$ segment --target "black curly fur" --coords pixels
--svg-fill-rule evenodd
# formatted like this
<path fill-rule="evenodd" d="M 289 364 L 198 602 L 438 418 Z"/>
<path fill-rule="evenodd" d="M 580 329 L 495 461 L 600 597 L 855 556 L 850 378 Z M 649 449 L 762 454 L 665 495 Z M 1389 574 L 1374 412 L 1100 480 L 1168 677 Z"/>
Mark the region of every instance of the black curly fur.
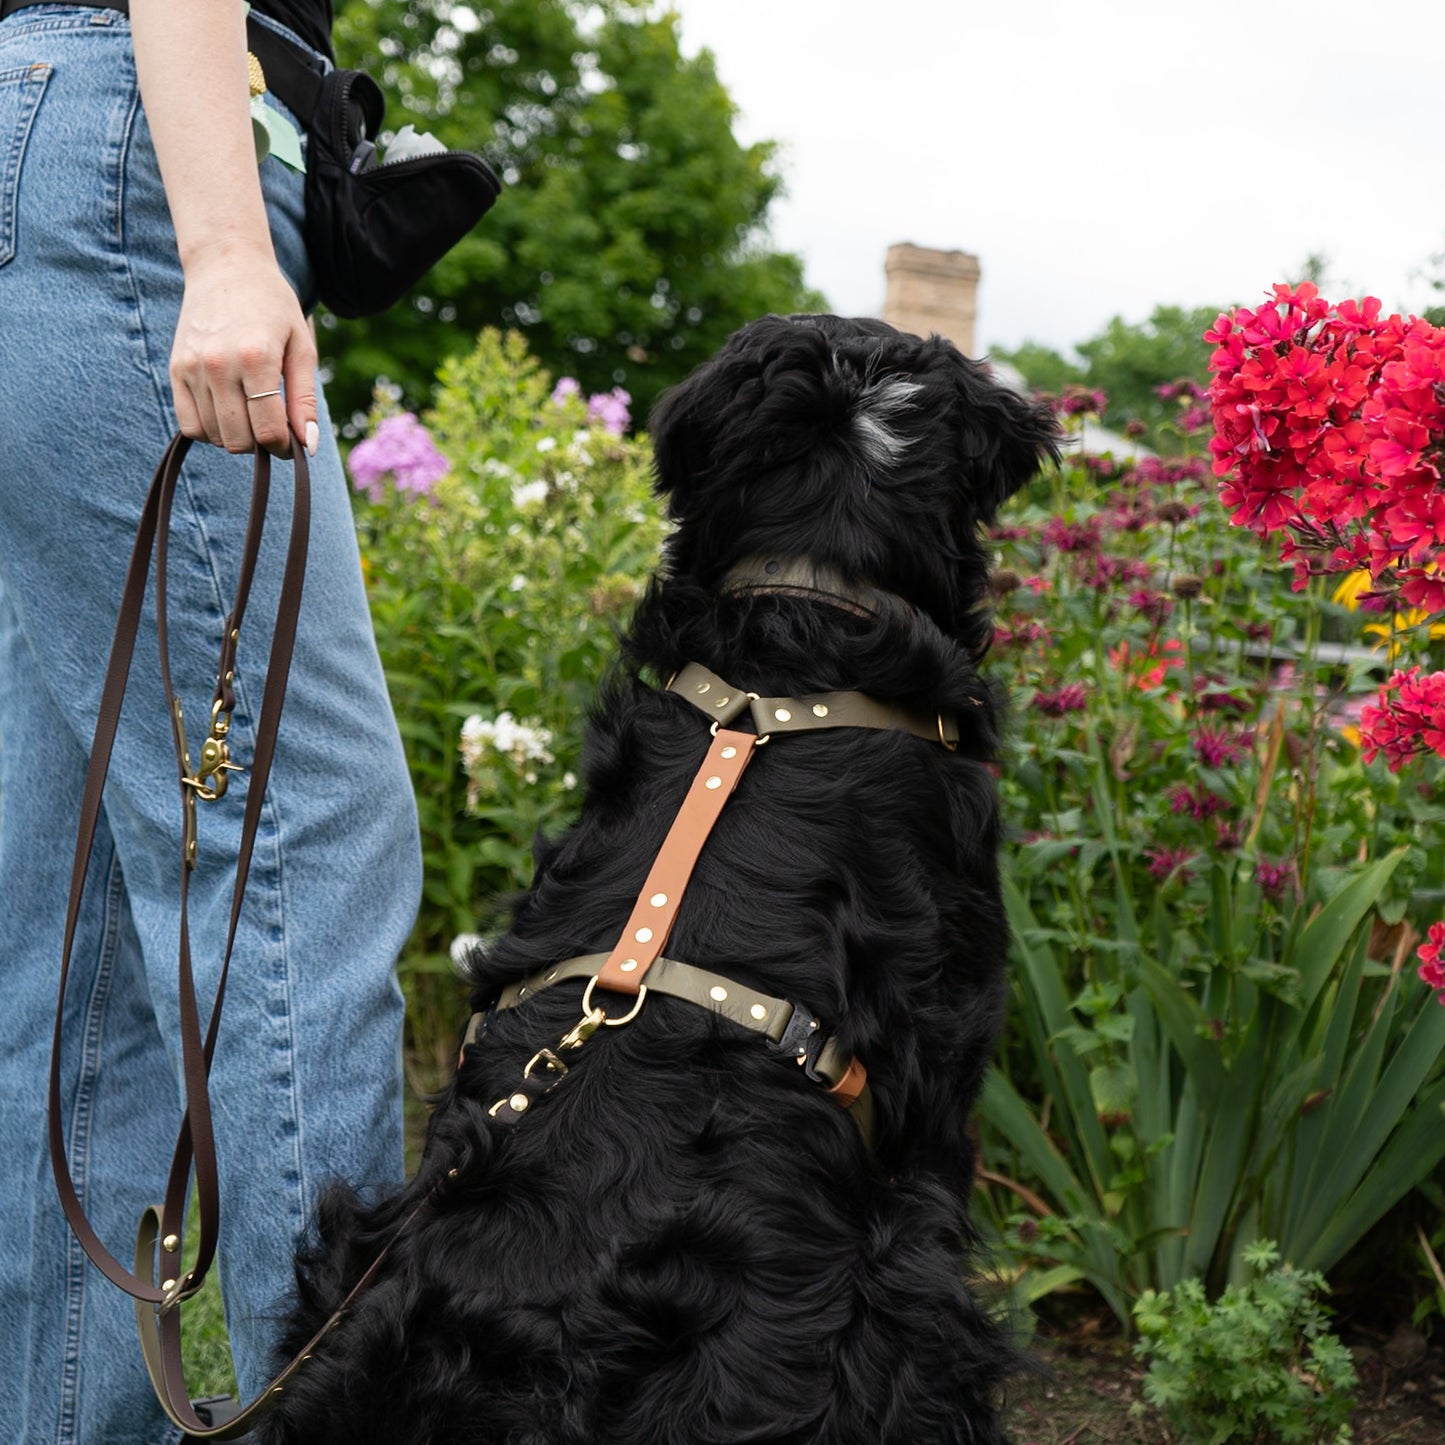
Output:
<path fill-rule="evenodd" d="M 635 1023 L 601 1032 L 576 1055 L 571 1074 L 511 1128 L 488 1118 L 487 1106 L 513 1089 L 526 1060 L 578 1020 L 580 986 L 562 984 L 495 1018 L 437 1104 L 418 1178 L 378 1207 L 336 1191 L 321 1210 L 315 1244 L 298 1263 L 299 1303 L 279 1348 L 285 1359 L 322 1323 L 417 1201 L 435 1190 L 437 1210 L 398 1242 L 383 1272 L 285 1394 L 261 1433 L 268 1445 L 785 1445 L 1002 1441 L 996 1396 L 1015 1359 L 1006 1336 L 965 1287 L 973 1155 L 966 1123 L 1001 1021 L 1006 935 L 996 869 L 996 700 L 973 666 L 985 648 L 987 571 L 978 530 L 1057 446 L 1053 420 L 940 339 L 918 340 L 873 321 L 770 316 L 739 331 L 715 359 L 666 396 L 653 415 L 659 485 L 677 525 L 590 721 L 582 820 L 557 841 L 538 843 L 535 881 L 506 936 L 472 961 L 475 1008 L 541 964 L 613 946 L 707 743 L 707 720 L 688 703 L 648 684 L 692 660 L 768 696 L 850 688 L 960 718 L 957 752 L 899 732 L 853 729 L 780 737 L 760 750 L 706 844 L 667 953 L 808 1006 L 865 1062 L 879 1112 L 876 1148 L 803 1072 L 752 1035 L 679 1000 L 650 996 Z M 755 551 L 811 557 L 888 594 L 875 618 L 802 596 L 719 593 L 728 566 Z"/>

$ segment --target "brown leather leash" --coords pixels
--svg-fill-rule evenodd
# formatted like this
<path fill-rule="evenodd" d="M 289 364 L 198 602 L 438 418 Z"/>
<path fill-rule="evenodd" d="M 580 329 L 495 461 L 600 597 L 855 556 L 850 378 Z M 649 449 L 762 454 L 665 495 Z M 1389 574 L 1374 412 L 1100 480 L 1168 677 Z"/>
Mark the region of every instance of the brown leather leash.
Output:
<path fill-rule="evenodd" d="M 181 1368 L 179 1304 L 200 1289 L 214 1260 L 219 1233 L 220 1207 L 215 1142 L 207 1088 L 222 1012 L 232 951 L 279 727 L 304 583 L 311 500 L 309 469 L 301 441 L 293 443 L 295 480 L 290 531 L 273 639 L 263 687 L 239 846 L 227 937 L 208 1025 L 203 1039 L 190 950 L 188 903 L 189 878 L 198 861 L 197 801 L 213 802 L 225 795 L 232 763 L 228 739 L 234 696 L 236 651 L 262 538 L 270 490 L 270 455 L 256 453 L 251 503 L 234 604 L 225 622 L 207 736 L 196 766 L 189 751 L 182 704 L 172 682 L 168 650 L 167 553 L 171 515 L 181 467 L 192 442 L 178 434 L 168 446 L 151 483 L 139 522 L 102 689 L 81 806 L 62 952 L 49 1084 L 49 1150 L 60 1203 L 75 1236 L 102 1275 L 134 1298 L 142 1347 L 157 1395 L 173 1423 L 199 1438 L 230 1439 L 244 1432 L 273 1400 L 276 1381 L 238 1417 L 213 1428 L 190 1405 Z M 66 988 L 85 881 L 153 559 L 161 678 L 170 707 L 181 803 L 181 838 L 178 967 L 179 1025 L 185 1105 L 162 1204 L 148 1209 L 140 1222 L 134 1272 L 117 1261 L 90 1224 L 70 1171 L 65 1141 L 61 1092 L 61 1044 Z M 183 1272 L 181 1250 L 188 1182 L 194 1170 L 200 1228 L 196 1261 Z M 352 1298 L 374 1279 L 380 1257 L 352 1292 Z M 284 1381 L 301 1364 L 299 1357 L 277 1378 Z"/>

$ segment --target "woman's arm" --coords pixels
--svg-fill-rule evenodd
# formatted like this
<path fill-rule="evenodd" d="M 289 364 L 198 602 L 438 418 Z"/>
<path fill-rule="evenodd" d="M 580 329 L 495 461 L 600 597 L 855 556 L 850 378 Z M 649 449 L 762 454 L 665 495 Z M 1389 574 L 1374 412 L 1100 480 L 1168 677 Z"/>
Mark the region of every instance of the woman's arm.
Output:
<path fill-rule="evenodd" d="M 280 455 L 290 454 L 290 427 L 314 450 L 317 441 L 316 350 L 296 296 L 279 268 L 270 236 L 254 150 L 247 79 L 244 10 L 240 0 L 131 0 L 130 10 L 139 83 L 176 232 L 186 286 L 169 368 L 180 430 L 238 453 L 252 451 L 257 443 Z M 286 394 L 248 402 L 247 397 L 283 386 Z"/>

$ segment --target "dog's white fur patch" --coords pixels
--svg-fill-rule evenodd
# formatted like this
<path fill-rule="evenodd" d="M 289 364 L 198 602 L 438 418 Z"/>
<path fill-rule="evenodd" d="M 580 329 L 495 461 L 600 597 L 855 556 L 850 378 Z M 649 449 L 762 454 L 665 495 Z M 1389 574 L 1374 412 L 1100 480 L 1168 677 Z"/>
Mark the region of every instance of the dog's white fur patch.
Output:
<path fill-rule="evenodd" d="M 869 469 L 883 469 L 898 461 L 909 444 L 909 440 L 894 428 L 899 415 L 912 408 L 914 395 L 922 389 L 922 384 L 899 376 L 886 376 L 878 380 L 867 382 L 860 393 L 852 415 L 853 430 L 861 460 Z"/>

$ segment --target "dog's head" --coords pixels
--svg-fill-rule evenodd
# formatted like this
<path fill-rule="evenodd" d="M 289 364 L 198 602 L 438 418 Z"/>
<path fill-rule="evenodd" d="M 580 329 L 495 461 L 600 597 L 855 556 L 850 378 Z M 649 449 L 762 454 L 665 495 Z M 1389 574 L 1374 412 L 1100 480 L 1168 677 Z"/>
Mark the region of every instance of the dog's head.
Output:
<path fill-rule="evenodd" d="M 950 635 L 975 641 L 977 607 L 987 583 L 978 531 L 1045 460 L 1057 456 L 1058 426 L 1049 409 L 996 382 L 986 364 L 968 359 L 941 336 L 922 340 L 878 321 L 805 315 L 765 317 L 738 330 L 715 357 L 662 397 L 651 417 L 659 488 L 678 527 L 667 548 L 671 575 L 712 586 L 733 562 L 751 553 L 774 552 L 832 564 L 848 578 L 896 593 L 927 612 Z"/>

